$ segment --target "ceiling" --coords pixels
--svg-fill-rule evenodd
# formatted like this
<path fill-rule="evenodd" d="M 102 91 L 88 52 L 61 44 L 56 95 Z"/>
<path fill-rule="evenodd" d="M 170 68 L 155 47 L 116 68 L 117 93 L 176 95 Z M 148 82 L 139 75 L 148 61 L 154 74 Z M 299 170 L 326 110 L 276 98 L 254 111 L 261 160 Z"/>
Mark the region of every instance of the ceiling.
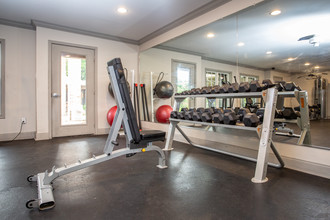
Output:
<path fill-rule="evenodd" d="M 330 30 L 329 26 L 330 18 L 330 0 L 268 0 L 223 19 L 166 42 L 158 46 L 160 48 L 200 55 L 205 59 L 217 61 L 237 65 L 251 67 L 257 69 L 266 70 L 273 69 L 293 73 L 325 71 L 330 71 Z M 299 38 L 313 34 L 317 37 L 313 38 L 319 42 L 319 47 L 314 47 L 308 40 L 298 41 Z M 268 14 L 275 9 L 279 9 L 283 12 L 275 17 Z M 214 33 L 215 37 L 211 38 L 205 36 L 210 32 Z M 238 47 L 237 42 L 244 42 L 244 46 Z M 268 50 L 273 52 L 269 55 L 265 54 Z M 319 66 L 319 69 L 315 69 L 314 66 Z M 290 62 L 288 58 L 294 58 Z M 304 65 L 308 62 L 309 66 Z"/>
<path fill-rule="evenodd" d="M 29 28 L 34 28 L 35 25 L 61 29 L 88 34 L 101 36 L 111 38 L 116 38 L 123 41 L 128 41 L 132 43 L 140 44 L 168 30 L 217 7 L 229 1 L 230 0 L 126 0 L 113 0 L 109 1 L 101 0 L 96 0 L 92 1 L 88 0 L 0 0 L 0 23 Z M 128 10 L 126 14 L 121 14 L 117 12 L 117 7 L 124 6 Z"/>

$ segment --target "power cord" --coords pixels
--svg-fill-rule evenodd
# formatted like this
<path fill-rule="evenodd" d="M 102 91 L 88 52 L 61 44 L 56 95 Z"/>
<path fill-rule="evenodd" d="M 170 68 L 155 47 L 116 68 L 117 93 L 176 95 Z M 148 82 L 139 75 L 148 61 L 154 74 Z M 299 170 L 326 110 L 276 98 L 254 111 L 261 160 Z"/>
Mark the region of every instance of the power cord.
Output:
<path fill-rule="evenodd" d="M 22 121 L 20 126 L 20 130 L 18 134 L 11 140 L 6 143 L 8 143 L 13 142 L 21 133 L 24 122 Z"/>

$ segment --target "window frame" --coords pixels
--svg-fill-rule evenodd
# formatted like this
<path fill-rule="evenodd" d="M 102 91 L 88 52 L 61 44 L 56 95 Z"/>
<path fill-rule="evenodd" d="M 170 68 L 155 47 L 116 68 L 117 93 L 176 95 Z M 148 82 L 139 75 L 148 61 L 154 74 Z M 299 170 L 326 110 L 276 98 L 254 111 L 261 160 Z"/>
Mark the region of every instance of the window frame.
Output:
<path fill-rule="evenodd" d="M 259 80 L 259 76 L 257 75 L 250 74 L 240 73 L 239 76 L 239 80 L 240 84 L 242 82 L 241 79 L 242 76 L 249 78 L 250 77 L 255 79 L 253 80 Z M 240 106 L 243 108 L 245 108 L 246 103 L 246 99 L 245 98 L 241 98 L 240 102 Z M 254 104 L 255 102 L 256 104 L 258 98 L 252 98 Z M 261 99 L 260 97 L 260 104 L 262 100 Z M 247 82 L 249 82 L 248 80 Z"/>
<path fill-rule="evenodd" d="M 196 78 L 197 70 L 196 72 L 197 64 L 192 62 L 180 60 L 175 59 L 171 59 L 171 81 L 174 87 L 175 92 L 179 92 L 177 90 L 177 85 L 178 85 L 176 75 L 174 78 L 174 73 L 177 73 L 175 67 L 175 63 L 177 63 L 185 65 L 192 65 L 193 67 L 194 73 L 191 74 L 193 83 L 192 83 L 193 85 L 190 84 L 191 89 L 196 87 Z M 185 99 L 188 100 L 188 104 L 189 108 L 191 108 L 195 107 L 196 104 L 195 99 Z M 173 106 L 174 100 L 174 98 L 172 97 L 171 101 Z M 179 107 L 179 109 L 181 109 L 183 102 L 182 102 Z"/>
<path fill-rule="evenodd" d="M 1 74 L 0 80 L 1 86 L 1 97 L 0 104 L 0 119 L 4 119 L 5 117 L 5 39 L 0 39 L 1 48 L 0 53 L 1 51 L 1 60 L 0 64 Z"/>
<path fill-rule="evenodd" d="M 219 70 L 207 68 L 205 68 L 205 86 L 207 86 L 207 74 L 210 73 L 214 73 L 215 75 L 215 84 L 213 85 L 218 85 L 222 86 L 221 78 L 219 76 L 223 75 L 227 75 L 227 78 L 228 82 L 232 83 L 232 73 L 231 71 Z M 219 98 L 216 98 L 214 105 L 220 108 L 223 108 L 222 103 Z M 205 98 L 205 108 L 209 107 L 209 104 L 207 98 Z M 228 98 L 227 102 L 227 106 L 231 105 L 230 104 L 230 100 Z"/>

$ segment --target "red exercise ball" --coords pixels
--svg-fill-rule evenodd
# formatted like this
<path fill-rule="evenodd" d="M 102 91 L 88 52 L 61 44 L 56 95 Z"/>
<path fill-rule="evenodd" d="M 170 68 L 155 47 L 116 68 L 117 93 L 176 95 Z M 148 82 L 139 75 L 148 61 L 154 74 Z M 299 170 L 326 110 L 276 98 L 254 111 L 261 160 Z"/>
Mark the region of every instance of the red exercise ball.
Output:
<path fill-rule="evenodd" d="M 171 106 L 167 105 L 163 105 L 159 107 L 156 112 L 156 118 L 159 123 L 169 123 L 169 121 L 170 115 L 173 110 Z"/>
<path fill-rule="evenodd" d="M 117 109 L 117 106 L 113 106 L 112 109 L 111 107 L 107 114 L 107 120 L 110 126 L 112 125 Z"/>

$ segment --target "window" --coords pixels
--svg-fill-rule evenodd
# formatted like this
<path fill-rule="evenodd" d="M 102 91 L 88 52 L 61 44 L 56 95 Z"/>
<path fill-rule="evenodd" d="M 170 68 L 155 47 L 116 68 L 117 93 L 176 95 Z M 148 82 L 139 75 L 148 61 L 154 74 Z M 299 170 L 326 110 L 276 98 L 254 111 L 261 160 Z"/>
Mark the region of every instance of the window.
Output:
<path fill-rule="evenodd" d="M 0 118 L 4 118 L 5 116 L 5 93 L 4 95 L 5 91 L 4 85 L 5 87 L 4 77 L 5 73 L 4 72 L 4 62 L 5 44 L 4 46 L 5 40 L 1 39 L 0 40 Z"/>
<path fill-rule="evenodd" d="M 172 81 L 174 88 L 174 90 L 178 93 L 195 88 L 195 72 L 196 66 L 195 64 L 178 61 L 172 60 Z M 195 101 L 192 99 L 186 99 L 180 104 L 180 109 L 183 108 L 193 108 L 195 105 Z"/>
<path fill-rule="evenodd" d="M 250 83 L 252 81 L 257 80 L 260 78 L 257 76 L 249 75 L 241 74 L 240 77 L 240 82 L 248 82 Z M 245 107 L 247 102 L 247 99 L 241 99 L 241 107 Z M 251 101 L 251 99 L 253 104 L 257 103 L 257 98 L 254 98 L 250 99 L 249 97 L 250 102 Z"/>
<path fill-rule="evenodd" d="M 275 76 L 273 78 L 274 83 L 275 82 L 283 81 L 283 77 Z"/>
<path fill-rule="evenodd" d="M 205 76 L 206 76 L 205 80 L 206 84 L 205 86 L 213 86 L 218 85 L 222 86 L 223 82 L 226 82 L 226 80 L 231 81 L 230 78 L 230 73 L 228 72 L 212 70 L 206 70 Z M 206 99 L 205 103 L 206 108 L 211 107 L 220 106 L 218 107 L 223 107 L 224 104 L 221 98 L 220 102 L 219 99 L 215 100 L 215 102 L 210 100 Z M 225 99 L 227 100 L 227 106 L 231 105 L 229 99 Z"/>

